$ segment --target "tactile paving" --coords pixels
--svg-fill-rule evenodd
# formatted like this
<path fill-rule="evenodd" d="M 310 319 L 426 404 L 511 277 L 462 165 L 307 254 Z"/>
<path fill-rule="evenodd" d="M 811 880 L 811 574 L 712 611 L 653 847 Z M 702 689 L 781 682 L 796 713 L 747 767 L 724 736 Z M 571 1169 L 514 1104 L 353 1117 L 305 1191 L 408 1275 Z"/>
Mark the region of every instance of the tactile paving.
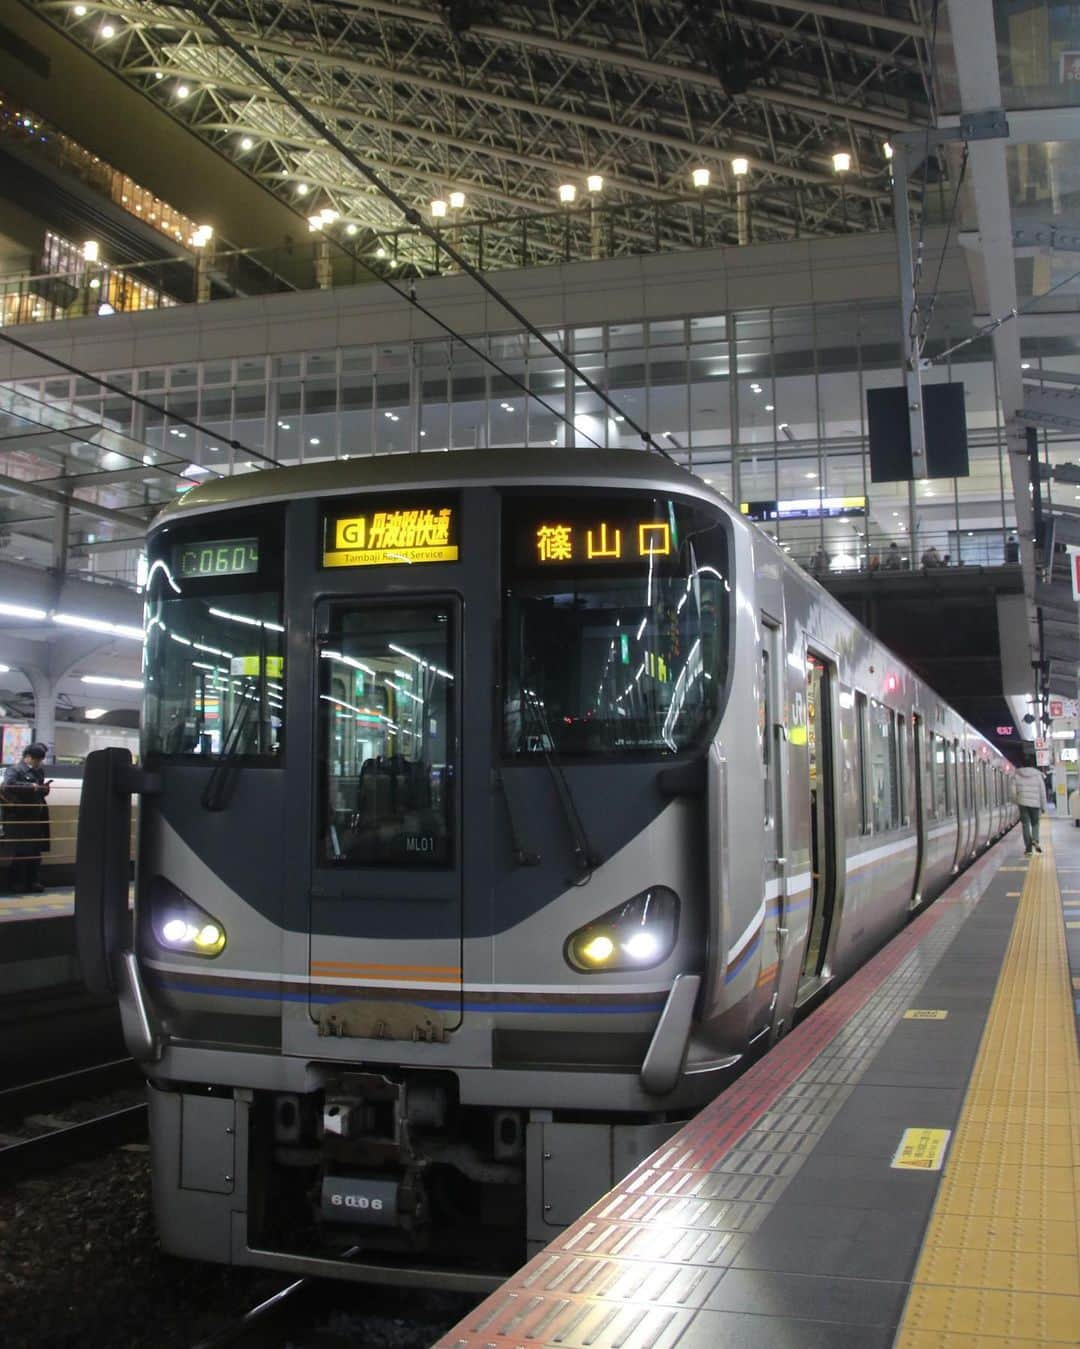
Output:
<path fill-rule="evenodd" d="M 964 1105 L 896 1341 L 897 1349 L 958 1348 L 969 1345 L 1080 1344 L 1080 1250 L 1077 1221 L 1080 1210 L 1080 1064 L 1073 1022 L 1061 905 L 1051 845 L 1032 861 Z"/>

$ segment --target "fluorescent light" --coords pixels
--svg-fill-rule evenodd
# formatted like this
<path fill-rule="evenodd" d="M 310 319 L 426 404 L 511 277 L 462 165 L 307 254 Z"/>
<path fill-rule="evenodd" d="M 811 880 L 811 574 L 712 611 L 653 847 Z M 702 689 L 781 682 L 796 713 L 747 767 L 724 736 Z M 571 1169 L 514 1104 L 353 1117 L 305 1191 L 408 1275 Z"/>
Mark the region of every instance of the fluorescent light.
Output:
<path fill-rule="evenodd" d="M 0 664 L 0 673 L 5 673 L 10 672 L 11 667 L 5 664 Z"/>
<path fill-rule="evenodd" d="M 143 686 L 143 681 L 109 676 L 101 676 L 85 675 L 81 677 L 81 682 L 93 685 L 118 687 L 141 690 Z"/>
<path fill-rule="evenodd" d="M 241 148 L 245 151 L 252 150 L 254 142 L 251 137 L 246 136 L 241 139 Z"/>
<path fill-rule="evenodd" d="M 25 606 L 0 602 L 0 615 L 37 620 L 44 620 L 47 616 L 46 611 Z"/>
<path fill-rule="evenodd" d="M 88 708 L 84 710 L 84 717 L 88 720 L 96 720 L 103 716 L 107 713 L 108 709 L 104 708 Z"/>
<path fill-rule="evenodd" d="M 143 629 L 84 616 L 56 612 L 52 617 L 54 622 L 61 625 L 130 638 L 141 642 L 144 636 Z"/>

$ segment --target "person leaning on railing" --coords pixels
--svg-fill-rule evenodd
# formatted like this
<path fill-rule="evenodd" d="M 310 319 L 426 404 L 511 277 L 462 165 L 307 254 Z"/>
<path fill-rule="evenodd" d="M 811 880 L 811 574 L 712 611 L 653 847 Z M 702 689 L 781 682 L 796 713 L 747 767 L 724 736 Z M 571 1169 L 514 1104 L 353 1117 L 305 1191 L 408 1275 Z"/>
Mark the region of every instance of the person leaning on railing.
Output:
<path fill-rule="evenodd" d="M 36 742 L 24 750 L 20 763 L 9 766 L 5 771 L 0 789 L 0 798 L 5 842 L 11 845 L 13 854 L 9 874 L 8 889 L 16 893 L 42 893 L 44 889 L 38 878 L 42 854 L 50 849 L 50 826 L 47 800 L 52 780 L 46 780 L 41 766 L 47 754 L 47 747 Z"/>

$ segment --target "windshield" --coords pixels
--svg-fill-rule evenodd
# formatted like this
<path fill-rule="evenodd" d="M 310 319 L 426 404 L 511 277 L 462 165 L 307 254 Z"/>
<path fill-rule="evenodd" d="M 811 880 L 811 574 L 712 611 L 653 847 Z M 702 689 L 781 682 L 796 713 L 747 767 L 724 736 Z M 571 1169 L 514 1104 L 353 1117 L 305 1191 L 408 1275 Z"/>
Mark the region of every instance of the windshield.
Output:
<path fill-rule="evenodd" d="M 503 515 L 506 659 L 503 748 L 510 754 L 527 755 L 547 751 L 564 755 L 671 754 L 697 746 L 715 722 L 726 677 L 729 598 L 727 533 L 721 516 L 709 509 L 649 495 L 578 494 L 548 499 L 506 497 Z"/>
<path fill-rule="evenodd" d="M 285 686 L 281 559 L 282 514 L 277 509 L 261 508 L 159 531 L 150 541 L 147 589 L 143 753 L 172 756 L 240 756 L 274 760 L 282 753 Z"/>
<path fill-rule="evenodd" d="M 148 602 L 144 732 L 145 752 L 172 755 L 217 755 L 227 750 L 230 754 L 272 756 L 280 752 L 284 697 L 283 627 L 277 593 L 250 593 L 157 598 Z"/>

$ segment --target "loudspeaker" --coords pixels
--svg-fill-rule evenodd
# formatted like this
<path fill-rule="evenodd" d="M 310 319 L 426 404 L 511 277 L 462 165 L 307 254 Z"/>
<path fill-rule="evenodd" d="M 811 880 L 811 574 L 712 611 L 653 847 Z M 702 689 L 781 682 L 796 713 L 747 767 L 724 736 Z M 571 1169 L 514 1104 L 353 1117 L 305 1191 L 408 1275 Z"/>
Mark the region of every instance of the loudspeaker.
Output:
<path fill-rule="evenodd" d="M 969 469 L 963 382 L 944 384 L 927 384 L 922 387 L 924 433 L 927 459 L 927 477 L 932 478 L 967 477 Z M 867 390 L 867 402 L 871 482 L 882 483 L 913 480 L 913 472 L 906 388 L 897 387 Z"/>

